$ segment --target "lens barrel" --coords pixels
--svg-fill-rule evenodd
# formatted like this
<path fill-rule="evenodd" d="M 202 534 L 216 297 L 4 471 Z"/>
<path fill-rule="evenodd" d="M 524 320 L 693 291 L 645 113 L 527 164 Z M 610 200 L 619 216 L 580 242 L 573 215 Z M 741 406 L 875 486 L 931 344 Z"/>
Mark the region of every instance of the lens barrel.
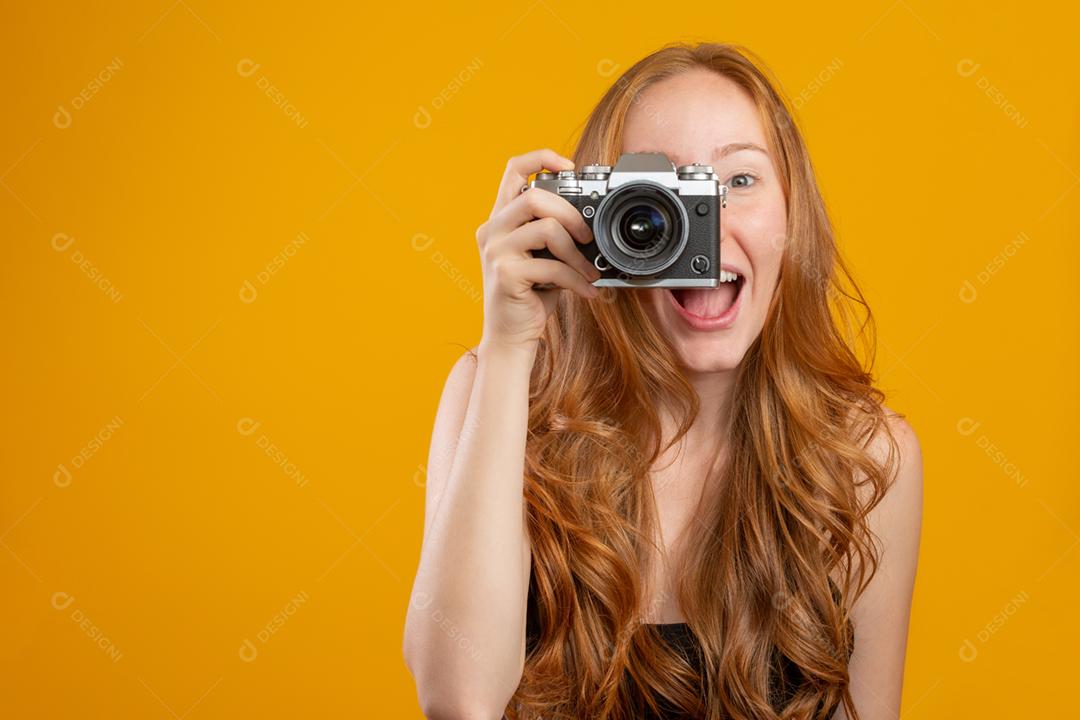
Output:
<path fill-rule="evenodd" d="M 689 221 L 684 204 L 670 189 L 652 181 L 643 180 L 623 184 L 607 195 L 598 207 L 593 227 L 598 249 L 613 266 L 631 275 L 646 276 L 658 273 L 676 261 L 687 244 Z"/>

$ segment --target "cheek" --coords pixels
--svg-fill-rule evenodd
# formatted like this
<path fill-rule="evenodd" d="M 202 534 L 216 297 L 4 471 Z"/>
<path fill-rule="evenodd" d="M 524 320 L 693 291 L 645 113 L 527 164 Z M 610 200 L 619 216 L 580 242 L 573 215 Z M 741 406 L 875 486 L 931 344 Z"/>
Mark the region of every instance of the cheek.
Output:
<path fill-rule="evenodd" d="M 774 276 L 780 267 L 787 239 L 784 225 L 773 227 L 762 227 L 751 237 L 745 241 L 744 246 L 749 257 L 755 280 L 763 284 L 766 279 Z"/>
<path fill-rule="evenodd" d="M 740 220 L 739 226 L 734 229 L 735 236 L 743 250 L 748 256 L 758 286 L 770 286 L 774 283 L 787 243 L 787 220 L 786 211 L 781 197 L 779 203 L 765 203 L 755 212 L 746 213 Z"/>

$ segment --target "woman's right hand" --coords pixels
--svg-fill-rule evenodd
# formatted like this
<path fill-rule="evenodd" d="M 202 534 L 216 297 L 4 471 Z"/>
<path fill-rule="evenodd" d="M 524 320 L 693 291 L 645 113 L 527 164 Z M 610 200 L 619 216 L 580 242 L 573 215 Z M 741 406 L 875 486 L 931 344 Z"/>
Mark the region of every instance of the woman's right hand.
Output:
<path fill-rule="evenodd" d="M 573 162 L 548 149 L 541 149 L 511 158 L 507 165 L 491 215 L 477 230 L 476 234 L 483 270 L 484 301 L 483 343 L 534 352 L 549 315 L 555 308 L 561 289 L 569 289 L 588 299 L 596 298 L 600 291 L 591 283 L 602 275 L 576 247 L 576 243 L 593 242 L 592 232 L 579 211 L 563 197 L 543 189 L 534 188 L 521 192 L 530 174 L 545 169 L 552 171 L 573 169 Z M 558 259 L 536 258 L 529 252 L 545 247 Z M 537 290 L 533 284 L 550 283 L 558 287 Z"/>

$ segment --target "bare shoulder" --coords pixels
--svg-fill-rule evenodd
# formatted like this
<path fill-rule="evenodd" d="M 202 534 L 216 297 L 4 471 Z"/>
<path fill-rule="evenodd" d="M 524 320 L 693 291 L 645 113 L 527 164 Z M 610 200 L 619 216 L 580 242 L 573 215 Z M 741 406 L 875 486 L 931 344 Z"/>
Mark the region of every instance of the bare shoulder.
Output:
<path fill-rule="evenodd" d="M 866 465 L 860 466 L 855 471 L 856 494 L 866 519 L 866 526 L 886 573 L 894 571 L 913 579 L 918 554 L 922 520 L 923 500 L 923 467 L 921 443 L 915 430 L 907 417 L 882 404 L 885 423 L 879 423 L 872 438 L 864 442 L 869 461 L 880 470 L 882 476 L 877 483 L 866 482 Z M 861 558 L 854 557 L 849 571 L 857 573 Z"/>
<path fill-rule="evenodd" d="M 921 459 L 921 446 L 916 431 L 905 416 L 892 410 L 888 406 L 883 406 L 891 430 L 899 445 L 902 459 L 908 461 Z"/>
<path fill-rule="evenodd" d="M 895 448 L 883 432 L 879 432 L 870 445 L 871 452 L 877 461 L 885 464 L 893 452 L 894 474 L 888 495 L 900 496 L 896 501 L 905 506 L 908 511 L 917 512 L 921 510 L 922 479 L 922 450 L 919 438 L 915 430 L 906 417 L 886 406 L 882 406 L 886 416 L 889 434 L 895 443 Z"/>
<path fill-rule="evenodd" d="M 879 506 L 870 514 L 869 521 L 872 528 L 886 545 L 885 552 L 891 553 L 890 564 L 895 568 L 897 564 L 903 566 L 905 573 L 913 580 L 918 551 L 923 501 L 923 465 L 921 443 L 915 430 L 906 418 L 884 406 L 888 426 L 895 443 L 895 464 L 891 468 L 890 484 Z M 879 448 L 884 442 L 878 439 L 879 447 L 875 452 L 879 454 L 889 451 Z"/>
<path fill-rule="evenodd" d="M 892 604 L 903 598 L 910 599 L 918 560 L 922 520 L 923 490 L 923 473 L 921 444 L 913 427 L 906 417 L 882 405 L 886 421 L 884 425 L 879 425 L 874 436 L 866 446 L 871 459 L 884 471 L 884 491 L 866 513 L 866 522 L 878 555 L 878 570 L 865 595 L 856 610 L 856 615 L 878 615 L 879 606 Z M 859 493 L 864 504 L 869 505 L 874 487 L 869 483 L 859 484 Z"/>

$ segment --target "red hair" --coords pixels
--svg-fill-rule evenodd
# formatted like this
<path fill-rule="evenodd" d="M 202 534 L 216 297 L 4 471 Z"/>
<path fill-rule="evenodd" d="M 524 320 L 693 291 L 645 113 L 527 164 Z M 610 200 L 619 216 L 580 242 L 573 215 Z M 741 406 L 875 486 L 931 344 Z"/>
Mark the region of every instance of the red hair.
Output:
<path fill-rule="evenodd" d="M 780 274 L 763 329 L 737 368 L 726 463 L 715 463 L 707 484 L 717 489 L 690 530 L 678 572 L 680 605 L 703 653 L 703 676 L 649 626 L 641 623 L 642 565 L 657 520 L 648 472 L 663 450 L 657 400 L 664 397 L 677 411 L 678 431 L 671 444 L 683 437 L 699 411 L 698 397 L 676 366 L 674 351 L 646 315 L 641 289 L 604 289 L 602 298 L 588 301 L 564 292 L 540 342 L 531 384 L 525 487 L 538 635 L 527 657 L 522 680 L 506 711 L 509 718 L 621 719 L 639 716 L 641 702 L 712 720 L 823 717 L 842 702 L 850 718 L 858 718 L 848 686 L 847 661 L 851 651 L 850 608 L 877 568 L 877 549 L 865 517 L 887 491 L 898 450 L 887 423 L 882 393 L 872 385 L 874 318 L 839 254 L 806 148 L 786 103 L 750 51 L 728 44 L 672 44 L 637 62 L 609 89 L 589 117 L 573 157 L 576 164 L 614 164 L 620 152 L 624 120 L 636 96 L 655 81 L 695 68 L 709 69 L 737 83 L 757 104 L 785 192 L 789 224 Z M 786 705 L 776 702 L 779 661 L 797 669 L 799 683 L 785 689 Z M 890 442 L 888 459 L 876 461 L 868 445 L 880 430 Z M 861 338 L 870 361 L 865 369 L 854 351 Z"/>

